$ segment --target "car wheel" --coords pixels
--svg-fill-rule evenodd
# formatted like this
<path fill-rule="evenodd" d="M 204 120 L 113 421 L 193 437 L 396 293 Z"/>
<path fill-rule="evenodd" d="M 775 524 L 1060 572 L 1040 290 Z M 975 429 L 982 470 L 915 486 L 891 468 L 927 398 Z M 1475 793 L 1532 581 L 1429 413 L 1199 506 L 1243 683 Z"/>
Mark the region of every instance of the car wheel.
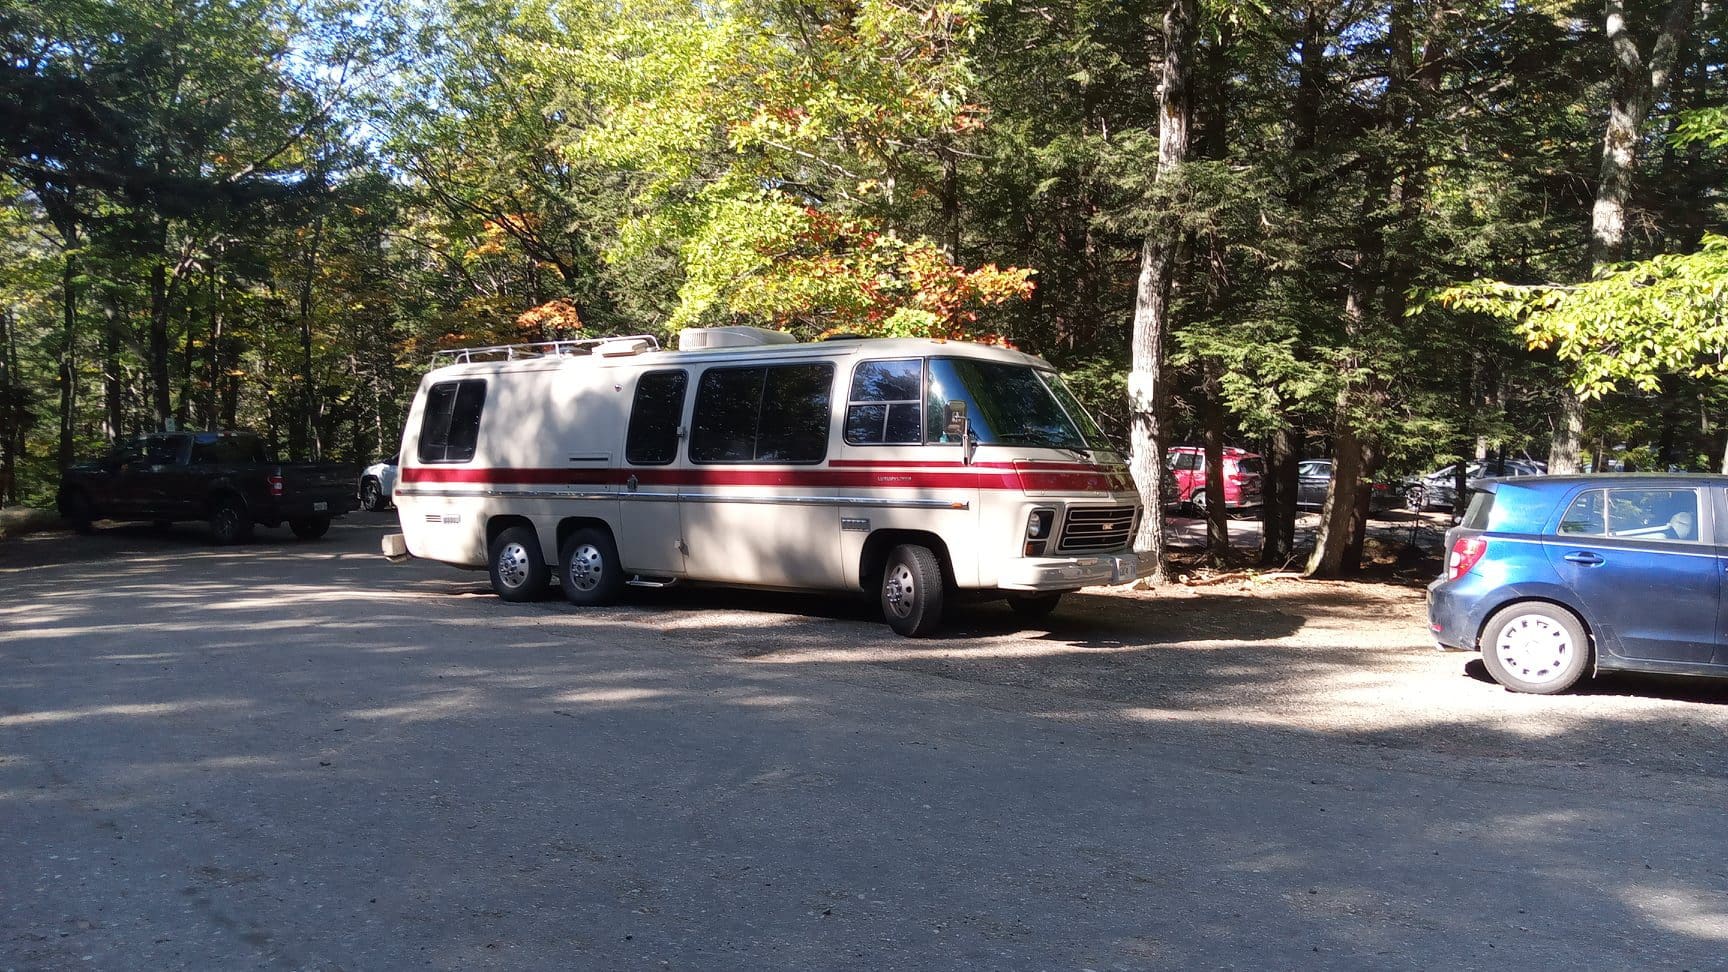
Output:
<path fill-rule="evenodd" d="M 1192 492 L 1187 499 L 1187 503 L 1197 516 L 1204 517 L 1207 512 L 1207 502 L 1204 487 Z"/>
<path fill-rule="evenodd" d="M 289 525 L 292 532 L 297 538 L 308 541 L 319 539 L 327 533 L 331 525 L 331 520 L 328 516 L 290 519 Z"/>
<path fill-rule="evenodd" d="M 210 515 L 210 528 L 216 542 L 220 545 L 231 545 L 245 542 L 250 539 L 253 531 L 253 523 L 242 501 L 234 497 L 226 497 L 217 501 Z"/>
<path fill-rule="evenodd" d="M 918 545 L 900 545 L 890 553 L 882 575 L 880 601 L 885 620 L 896 633 L 909 637 L 927 637 L 935 633 L 942 621 L 945 597 L 943 576 L 939 558 L 928 548 Z"/>
<path fill-rule="evenodd" d="M 550 572 L 543 556 L 535 531 L 530 527 L 518 525 L 505 528 L 492 540 L 488 552 L 488 565 L 490 580 L 495 593 L 503 600 L 515 602 L 533 601 L 544 593 L 550 581 Z"/>
<path fill-rule="evenodd" d="M 608 532 L 595 528 L 584 528 L 571 534 L 563 544 L 560 553 L 560 585 L 566 599 L 577 606 L 596 607 L 615 603 L 622 596 L 625 580 L 615 543 Z"/>
<path fill-rule="evenodd" d="M 379 484 L 375 480 L 367 479 L 361 486 L 360 500 L 362 509 L 369 512 L 376 512 L 382 510 L 385 504 Z"/>
<path fill-rule="evenodd" d="M 1420 486 L 1412 486 L 1405 492 L 1406 507 L 1412 512 L 1421 513 L 1427 508 L 1426 490 Z"/>
<path fill-rule="evenodd" d="M 1586 673 L 1591 657 L 1591 647 L 1584 626 L 1573 612 L 1554 604 L 1543 602 L 1523 602 L 1504 608 L 1491 617 L 1484 630 L 1481 646 L 1485 666 L 1496 681 L 1512 691 L 1535 694 L 1555 694 L 1569 689 Z"/>
<path fill-rule="evenodd" d="M 1011 595 L 1008 600 L 1009 605 L 1013 612 L 1022 618 L 1029 620 L 1041 619 L 1052 613 L 1057 607 L 1062 597 L 1060 593 L 1031 595 Z"/>

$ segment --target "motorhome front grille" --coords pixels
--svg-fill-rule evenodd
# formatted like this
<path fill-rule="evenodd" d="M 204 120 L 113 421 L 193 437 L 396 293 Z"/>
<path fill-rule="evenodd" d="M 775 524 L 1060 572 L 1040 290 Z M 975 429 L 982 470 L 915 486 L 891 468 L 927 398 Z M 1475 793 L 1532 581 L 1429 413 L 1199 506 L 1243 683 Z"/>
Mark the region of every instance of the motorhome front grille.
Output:
<path fill-rule="evenodd" d="M 1063 551 L 1112 551 L 1124 548 L 1131 542 L 1135 510 L 1133 506 L 1113 507 L 1068 508 L 1058 548 Z"/>

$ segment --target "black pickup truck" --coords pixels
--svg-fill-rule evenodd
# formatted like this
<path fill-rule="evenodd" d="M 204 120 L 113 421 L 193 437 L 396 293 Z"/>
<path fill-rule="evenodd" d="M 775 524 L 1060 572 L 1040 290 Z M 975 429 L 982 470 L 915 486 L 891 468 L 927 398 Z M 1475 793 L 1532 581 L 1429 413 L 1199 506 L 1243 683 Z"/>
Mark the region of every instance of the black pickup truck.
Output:
<path fill-rule="evenodd" d="M 356 470 L 345 465 L 328 463 L 279 463 L 268 460 L 263 443 L 255 434 L 236 432 L 155 433 L 120 442 L 104 459 L 71 466 L 63 476 L 58 496 L 59 512 L 81 532 L 88 532 L 94 520 L 207 521 L 218 543 L 239 543 L 249 538 L 255 524 L 274 527 L 286 522 L 298 538 L 311 540 L 325 535 L 333 518 L 358 508 L 353 486 Z"/>

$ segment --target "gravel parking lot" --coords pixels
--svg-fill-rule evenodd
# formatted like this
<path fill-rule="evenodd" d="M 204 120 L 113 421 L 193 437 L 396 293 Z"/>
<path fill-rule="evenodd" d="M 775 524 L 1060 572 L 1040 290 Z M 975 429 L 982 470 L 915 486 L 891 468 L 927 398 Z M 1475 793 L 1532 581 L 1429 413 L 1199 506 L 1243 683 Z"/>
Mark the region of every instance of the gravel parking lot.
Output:
<path fill-rule="evenodd" d="M 115 528 L 86 539 L 51 533 L 0 543 L 0 913 L 0 968 L 1417 968 L 1718 968 L 1728 938 L 1728 866 L 1719 853 L 1728 818 L 1728 685 L 1620 675 L 1554 699 L 1511 695 L 1489 682 L 1477 659 L 1428 647 L 1418 586 L 1280 581 L 1075 596 L 1041 627 L 1026 629 L 1000 604 L 964 609 L 947 637 L 924 643 L 895 638 L 858 601 L 696 588 L 641 592 L 611 611 L 499 603 L 479 576 L 423 563 L 391 569 L 372 553 L 390 518 L 358 515 L 309 545 L 268 531 L 246 548 L 211 549 L 199 529 Z"/>

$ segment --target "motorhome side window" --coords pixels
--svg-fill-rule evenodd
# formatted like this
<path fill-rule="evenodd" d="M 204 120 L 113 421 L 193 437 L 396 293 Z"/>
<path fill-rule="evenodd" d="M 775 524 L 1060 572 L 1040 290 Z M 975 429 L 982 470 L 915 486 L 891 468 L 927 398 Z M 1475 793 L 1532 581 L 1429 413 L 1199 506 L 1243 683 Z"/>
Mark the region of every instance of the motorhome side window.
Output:
<path fill-rule="evenodd" d="M 857 445 L 917 445 L 923 442 L 921 415 L 923 407 L 923 359 L 865 361 L 859 363 L 853 375 L 846 418 L 845 439 L 847 443 Z"/>
<path fill-rule="evenodd" d="M 637 384 L 627 433 L 625 453 L 628 463 L 639 465 L 661 465 L 671 463 L 676 457 L 679 423 L 682 415 L 688 378 L 686 372 L 681 370 L 652 372 L 642 375 Z"/>
<path fill-rule="evenodd" d="M 485 380 L 475 379 L 436 383 L 427 394 L 418 441 L 418 455 L 421 462 L 468 462 L 474 457 L 480 421 L 486 395 Z"/>
<path fill-rule="evenodd" d="M 826 458 L 833 365 L 826 363 L 733 368 L 712 368 L 703 373 L 698 384 L 690 440 L 690 459 L 697 463 L 817 463 Z"/>

